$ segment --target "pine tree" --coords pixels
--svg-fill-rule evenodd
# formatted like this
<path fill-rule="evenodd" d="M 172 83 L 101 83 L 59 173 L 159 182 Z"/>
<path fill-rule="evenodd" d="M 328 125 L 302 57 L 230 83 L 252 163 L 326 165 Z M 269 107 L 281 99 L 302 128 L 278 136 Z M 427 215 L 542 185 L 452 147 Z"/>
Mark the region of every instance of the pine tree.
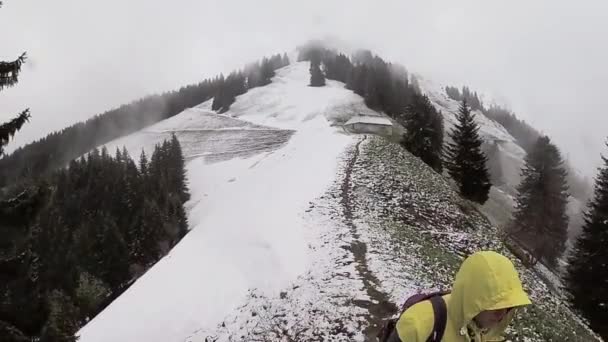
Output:
<path fill-rule="evenodd" d="M 75 291 L 75 299 L 80 312 L 80 320 L 84 323 L 97 313 L 100 305 L 103 301 L 110 293 L 110 291 L 107 286 L 99 279 L 90 274 L 85 271 L 79 275 L 78 285 Z"/>
<path fill-rule="evenodd" d="M 266 58 L 263 58 L 263 59 L 260 65 L 260 71 L 261 81 L 260 86 L 266 85 L 270 83 L 271 83 L 272 78 L 275 76 L 275 72 L 270 61 Z"/>
<path fill-rule="evenodd" d="M 263 85 L 261 73 L 261 67 L 259 62 L 257 62 L 247 66 L 245 69 L 246 79 L 246 83 L 247 89 L 251 89 Z"/>
<path fill-rule="evenodd" d="M 226 82 L 223 75 L 220 75 L 219 79 L 217 81 L 217 88 L 212 104 L 212 110 L 217 111 L 221 110 L 221 109 L 223 105 L 225 96 L 226 96 L 225 91 L 226 93 Z"/>
<path fill-rule="evenodd" d="M 172 191 L 175 191 L 180 199 L 182 204 L 189 200 L 190 196 L 188 192 L 185 167 L 185 162 L 180 143 L 175 134 L 172 134 L 169 150 L 169 156 L 170 160 L 169 171 L 171 174 L 171 186 L 173 187 Z"/>
<path fill-rule="evenodd" d="M 282 67 L 288 66 L 290 63 L 290 61 L 287 55 L 287 53 L 284 53 L 281 60 Z"/>
<path fill-rule="evenodd" d="M 488 171 L 486 166 L 487 158 L 481 149 L 482 141 L 478 133 L 479 127 L 474 120 L 474 114 L 472 114 L 465 100 L 463 100 L 460 107 L 457 117 L 458 123 L 449 135 L 452 141 L 448 144 L 447 153 L 447 166 L 449 173 L 459 186 L 460 192 L 463 197 L 482 204 L 486 202 L 488 198 L 491 185 Z"/>
<path fill-rule="evenodd" d="M 373 68 L 368 68 L 369 71 L 365 80 L 364 89 L 364 95 L 363 95 L 365 103 L 369 108 L 376 110 L 381 110 L 381 103 L 380 98 L 381 89 L 379 89 L 377 79 L 378 75 Z"/>
<path fill-rule="evenodd" d="M 37 325 L 41 313 L 30 309 L 37 304 L 39 297 L 34 291 L 24 292 L 37 286 L 24 275 L 32 269 L 24 259 L 25 254 L 31 256 L 21 243 L 15 243 L 12 247 L 13 241 L 21 241 L 28 233 L 27 227 L 30 220 L 34 220 L 40 206 L 33 203 L 43 203 L 47 197 L 37 196 L 46 189 L 32 187 L 25 190 L 16 196 L 6 196 L 0 190 L 0 231 L 2 231 L 2 239 L 6 239 L 8 230 L 17 232 L 9 242 L 8 246 L 0 242 L 0 278 L 3 282 L 0 286 L 0 326 L 0 340 L 5 341 L 21 341 L 31 328 Z M 13 61 L 0 61 L 0 90 L 17 85 L 22 65 L 26 60 L 26 53 L 23 53 Z M 0 122 L 0 158 L 4 153 L 4 148 L 14 136 L 30 118 L 30 109 L 26 109 L 7 122 Z M 18 304 L 24 300 L 23 296 L 30 300 L 22 305 Z M 15 267 L 18 271 L 13 273 Z M 20 318 L 25 315 L 25 320 Z M 13 267 L 5 267 L 9 264 Z"/>
<path fill-rule="evenodd" d="M 596 182 L 594 198 L 589 205 L 589 210 L 586 216 L 583 232 L 576 241 L 574 250 L 569 262 L 566 279 L 567 288 L 571 296 L 571 301 L 575 308 L 581 311 L 589 321 L 593 329 L 601 335 L 603 339 L 608 339 L 608 326 L 606 326 L 606 317 L 608 317 L 608 194 L 608 158 L 602 157 L 604 165 L 599 171 Z"/>
<path fill-rule="evenodd" d="M 26 54 L 24 53 L 15 60 L 10 62 L 0 61 L 0 91 L 7 87 L 11 87 L 17 84 L 22 65 L 26 59 Z M 0 124 L 0 157 L 3 153 L 4 147 L 9 141 L 22 127 L 29 119 L 30 117 L 29 109 L 26 109 L 11 120 Z"/>
<path fill-rule="evenodd" d="M 450 98 L 457 101 L 462 101 L 462 97 L 460 93 L 460 90 L 456 87 L 446 86 L 445 91 L 446 89 L 446 93 L 448 96 Z"/>
<path fill-rule="evenodd" d="M 48 299 L 50 309 L 49 318 L 43 330 L 40 338 L 40 342 L 76 342 L 77 338 L 73 335 L 78 331 L 78 310 L 72 302 L 70 297 L 58 290 L 54 290 L 50 295 Z"/>
<path fill-rule="evenodd" d="M 124 238 L 116 224 L 115 219 L 108 214 L 103 212 L 97 212 L 91 219 L 89 225 L 95 226 L 95 240 L 94 244 L 97 253 L 96 260 L 96 266 L 97 272 L 92 272 L 93 275 L 97 276 L 102 280 L 109 285 L 113 292 L 117 290 L 129 279 L 128 266 L 128 250 Z"/>
<path fill-rule="evenodd" d="M 441 114 L 436 111 L 427 96 L 415 95 L 411 104 L 407 106 L 405 115 L 399 117 L 399 121 L 403 124 L 407 131 L 402 142 L 403 146 L 415 156 L 419 157 L 427 164 L 438 172 L 442 173 L 443 129 L 443 118 Z"/>
<path fill-rule="evenodd" d="M 560 152 L 547 136 L 539 138 L 533 150 L 526 158 L 526 163 L 522 171 L 522 180 L 518 188 L 518 196 L 516 200 L 516 206 L 512 221 L 507 228 L 510 236 L 526 247 L 532 254 L 536 261 L 540 260 L 550 267 L 556 268 L 557 264 L 557 259 L 565 251 L 568 234 L 568 218 L 566 211 L 568 200 L 566 174 Z"/>
<path fill-rule="evenodd" d="M 133 243 L 129 248 L 131 262 L 147 267 L 156 262 L 159 258 L 161 253 L 159 244 L 163 236 L 162 229 L 164 222 L 160 210 L 155 202 L 149 200 L 145 200 L 140 212 L 137 214 L 137 218 L 130 230 L 133 237 Z"/>
<path fill-rule="evenodd" d="M 142 176 L 146 176 L 148 172 L 148 162 L 147 157 L 144 150 L 142 149 L 140 156 L 139 165 L 139 171 Z"/>
<path fill-rule="evenodd" d="M 12 325 L 7 322 L 0 320 L 0 340 L 8 342 L 31 342 L 31 338 L 28 337 L 21 331 L 13 325 Z"/>
<path fill-rule="evenodd" d="M 320 66 L 320 59 L 316 58 L 310 61 L 310 75 L 311 73 L 310 82 L 310 86 L 315 87 L 320 87 L 325 86 L 325 77 L 322 72 Z"/>
<path fill-rule="evenodd" d="M 368 73 L 368 68 L 364 65 L 357 65 L 351 69 L 350 77 L 348 77 L 346 87 L 354 92 L 359 95 L 365 97 L 366 92 L 366 88 Z"/>

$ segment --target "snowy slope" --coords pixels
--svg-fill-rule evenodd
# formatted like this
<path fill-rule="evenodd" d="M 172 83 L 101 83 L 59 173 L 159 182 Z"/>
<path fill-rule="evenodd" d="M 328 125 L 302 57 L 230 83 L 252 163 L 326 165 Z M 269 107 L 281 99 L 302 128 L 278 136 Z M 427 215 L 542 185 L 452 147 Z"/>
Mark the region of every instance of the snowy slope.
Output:
<path fill-rule="evenodd" d="M 326 87 L 307 87 L 310 80 L 309 66 L 308 62 L 300 62 L 282 69 L 272 83 L 264 87 L 252 89 L 240 97 L 230 108 L 226 114 L 262 125 L 287 129 L 297 129 L 306 121 L 322 116 L 331 122 L 344 122 L 356 114 L 379 115 L 365 106 L 363 98 L 349 90 L 345 89 L 344 84 L 336 81 L 326 80 Z M 199 108 L 208 108 L 205 103 Z"/>
<path fill-rule="evenodd" d="M 184 148 L 191 200 L 186 204 L 191 232 L 165 257 L 157 263 L 130 288 L 80 331 L 80 341 L 153 342 L 306 341 L 366 341 L 374 337 L 383 319 L 390 317 L 407 295 L 433 287 L 447 286 L 462 256 L 479 249 L 505 250 L 485 219 L 460 199 L 447 180 L 397 145 L 383 139 L 348 135 L 334 126 L 357 114 L 381 115 L 366 108 L 362 98 L 332 80 L 323 88 L 309 88 L 308 63 L 297 63 L 279 70 L 272 83 L 240 95 L 227 113 L 219 115 L 211 111 L 209 101 L 141 131 L 108 144 L 108 149 L 125 146 L 134 157 L 175 133 Z M 585 340 L 593 340 L 587 330 L 533 273 L 522 269 L 523 278 L 533 297 L 541 304 L 516 322 L 508 338 L 514 342 L 555 340 L 579 334 Z M 499 158 L 522 160 L 524 155 L 504 129 L 479 115 L 483 138 L 493 143 Z M 423 80 L 420 84 L 446 116 L 447 130 L 453 125 L 457 104 L 444 97 L 441 88 Z M 496 197 L 506 202 L 495 202 L 497 212 L 510 198 L 509 193 L 495 186 Z"/>
<path fill-rule="evenodd" d="M 493 186 L 490 192 L 489 200 L 480 208 L 494 225 L 502 226 L 508 222 L 514 205 L 514 200 L 517 194 L 516 190 L 521 180 L 521 171 L 525 163 L 526 152 L 519 145 L 514 137 L 510 135 L 502 125 L 488 118 L 479 111 L 472 111 L 476 115 L 475 119 L 480 127 L 479 131 L 484 143 L 483 149 L 488 157 L 488 166 Z M 431 102 L 443 113 L 446 133 L 450 131 L 457 122 L 456 116 L 460 103 L 448 97 L 445 91 L 445 85 L 417 75 L 421 90 L 430 97 Z M 581 214 L 585 206 L 585 202 L 570 195 L 567 211 L 570 221 L 569 228 L 570 236 L 575 236 L 579 233 L 582 222 Z M 486 99 L 490 98 L 486 95 Z"/>
<path fill-rule="evenodd" d="M 485 144 L 484 148 L 489 155 L 490 160 L 494 159 L 494 161 L 501 165 L 501 172 L 495 172 L 494 177 L 511 186 L 516 186 L 520 181 L 520 174 L 521 166 L 523 166 L 526 153 L 517 143 L 515 138 L 509 134 L 503 126 L 496 122 L 488 118 L 479 111 L 473 111 L 476 121 L 480 127 L 479 133 Z M 419 82 L 421 89 L 430 99 L 437 109 L 441 111 L 444 117 L 445 129 L 447 133 L 452 129 L 457 122 L 456 115 L 457 115 L 460 103 L 448 97 L 445 91 L 445 85 L 434 82 L 431 80 L 420 77 Z"/>
<path fill-rule="evenodd" d="M 270 151 L 287 142 L 294 131 L 262 126 L 217 114 L 209 109 L 190 108 L 173 117 L 146 128 L 138 132 L 116 140 L 106 145 L 109 151 L 113 151 L 117 148 L 126 147 L 133 157 L 138 157 L 142 148 L 149 157 L 153 150 L 155 145 L 161 143 L 175 133 L 180 141 L 187 161 L 197 157 L 204 157 L 209 161 L 216 161 L 227 160 L 237 156 L 242 157 L 251 156 L 261 152 Z"/>
<path fill-rule="evenodd" d="M 185 151 L 191 200 L 187 204 L 191 232 L 164 258 L 155 265 L 121 296 L 80 331 L 80 342 L 122 341 L 171 342 L 183 341 L 197 331 L 215 328 L 227 315 L 246 302 L 249 291 L 254 289 L 263 294 L 275 294 L 314 266 L 309 246 L 319 240 L 319 236 L 311 233 L 310 219 L 304 220 L 310 202 L 322 194 L 334 180 L 340 155 L 355 139 L 330 126 L 334 120 L 344 121 L 354 114 L 372 112 L 363 105 L 363 99 L 344 88 L 343 84 L 331 81 L 323 88 L 308 88 L 309 75 L 307 63 L 298 63 L 279 70 L 271 85 L 254 89 L 239 97 L 224 117 L 210 112 L 208 102 L 132 135 L 108 144 L 110 150 L 125 145 L 132 155 L 137 156 L 142 149 L 149 151 L 172 132 L 176 133 Z M 252 148 L 250 144 L 264 140 L 266 149 Z M 229 156 L 222 159 L 208 157 L 217 155 Z"/>
<path fill-rule="evenodd" d="M 516 194 L 516 189 L 521 179 L 521 170 L 525 163 L 526 152 L 517 143 L 515 138 L 509 134 L 503 126 L 487 117 L 478 111 L 473 111 L 476 120 L 480 128 L 479 132 L 484 142 L 483 148 L 488 158 L 488 167 L 493 185 L 489 199 L 481 209 L 495 225 L 503 225 L 509 220 Z M 426 94 L 437 109 L 441 111 L 444 117 L 445 131 L 449 132 L 457 122 L 456 117 L 460 103 L 448 97 L 445 91 L 445 86 L 429 79 L 418 76 L 421 91 Z"/>

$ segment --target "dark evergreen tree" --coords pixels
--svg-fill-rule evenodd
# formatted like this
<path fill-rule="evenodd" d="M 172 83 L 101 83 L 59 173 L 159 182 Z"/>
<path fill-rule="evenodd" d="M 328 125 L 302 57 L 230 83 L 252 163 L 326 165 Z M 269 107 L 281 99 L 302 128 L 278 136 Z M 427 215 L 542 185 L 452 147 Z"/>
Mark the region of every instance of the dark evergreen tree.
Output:
<path fill-rule="evenodd" d="M 608 315 L 608 189 L 608 158 L 602 157 L 603 163 L 596 180 L 594 197 L 589 206 L 589 210 L 586 214 L 585 222 L 582 233 L 577 240 L 572 255 L 569 259 L 566 282 L 572 304 L 587 318 L 593 329 L 605 339 L 608 339 L 608 327 L 605 322 Z"/>
<path fill-rule="evenodd" d="M 438 172 L 442 173 L 443 129 L 443 117 L 433 106 L 427 96 L 415 95 L 411 103 L 407 107 L 404 115 L 398 117 L 398 121 L 406 128 L 407 132 L 404 137 L 402 143 L 404 147 L 414 155 L 421 158 L 427 164 Z"/>
<path fill-rule="evenodd" d="M 17 84 L 22 65 L 26 59 L 26 54 L 24 53 L 15 60 L 10 62 L 0 61 L 0 91 L 7 87 L 13 86 Z M 28 120 L 30 116 L 28 108 L 6 123 L 0 123 L 0 157 L 3 153 L 3 148 L 15 134 Z"/>
<path fill-rule="evenodd" d="M 364 50 L 359 50 L 354 53 L 352 57 L 353 61 L 354 64 L 365 65 L 370 65 L 373 63 L 374 57 L 373 53 L 369 50 L 362 49 Z"/>
<path fill-rule="evenodd" d="M 157 146 L 149 163 L 142 150 L 139 170 L 126 149 L 117 150 L 112 157 L 105 148 L 95 149 L 85 157 L 71 161 L 68 168 L 57 171 L 51 177 L 53 191 L 41 205 L 33 200 L 44 196 L 24 192 L 20 201 L 29 204 L 23 208 L 38 208 L 35 216 L 31 210 L 14 213 L 19 217 L 31 219 L 3 232 L 7 232 L 0 241 L 3 256 L 0 260 L 0 290 L 3 296 L 0 303 L 0 337 L 7 341 L 18 341 L 22 338 L 48 340 L 71 338 L 73 319 L 78 325 L 93 317 L 128 287 L 132 280 L 141 274 L 178 242 L 187 233 L 187 221 L 183 204 L 189 197 L 186 186 L 183 155 L 177 137 Z M 62 306 L 58 306 L 53 296 L 61 292 Z M 70 318 L 74 305 L 78 310 L 75 318 Z M 0 222 L 3 227 L 12 221 L 12 215 L 11 220 Z M 38 188 L 50 189 L 48 185 Z"/>
<path fill-rule="evenodd" d="M 40 338 L 40 342 L 76 342 L 77 338 L 73 335 L 78 331 L 78 309 L 72 302 L 71 298 L 59 290 L 54 290 L 48 297 L 50 312 L 48 320 L 42 331 Z"/>
<path fill-rule="evenodd" d="M 176 192 L 182 204 L 189 200 L 190 197 L 188 192 L 184 159 L 180 143 L 175 134 L 173 134 L 169 145 L 169 154 L 170 162 L 168 167 L 170 180 L 171 189 Z"/>
<path fill-rule="evenodd" d="M 160 243 L 163 237 L 162 229 L 164 222 L 159 208 L 157 204 L 150 200 L 145 200 L 132 227 L 130 228 L 133 241 L 129 249 L 130 257 L 131 262 L 147 268 L 152 264 L 158 260 L 161 255 L 160 247 Z"/>
<path fill-rule="evenodd" d="M 327 57 L 323 62 L 324 66 L 325 74 L 328 79 L 336 80 L 345 83 L 347 83 L 348 78 L 352 68 L 353 67 L 351 63 L 349 58 L 342 54 L 333 56 L 333 55 Z"/>
<path fill-rule="evenodd" d="M 382 110 L 382 105 L 380 97 L 382 89 L 380 89 L 378 79 L 378 75 L 372 67 L 370 67 L 366 70 L 368 71 L 365 80 L 363 94 L 364 99 L 367 106 L 372 109 L 377 110 Z"/>
<path fill-rule="evenodd" d="M 109 285 L 111 289 L 115 291 L 119 289 L 129 278 L 128 247 L 122 234 L 116 224 L 115 219 L 106 213 L 98 213 L 93 220 L 97 223 L 98 235 L 98 246 L 100 253 L 99 266 L 101 271 L 98 274 L 99 278 Z"/>
<path fill-rule="evenodd" d="M 281 63 L 282 67 L 288 66 L 290 63 L 290 61 L 287 55 L 287 53 L 284 53 L 282 57 Z"/>
<path fill-rule="evenodd" d="M 0 259 L 0 272 L 1 277 L 0 288 L 2 295 L 0 310 L 0 336 L 2 341 L 22 341 L 25 336 L 29 342 L 32 336 L 36 336 L 47 319 L 48 311 L 44 294 L 45 292 L 40 280 L 39 271 L 40 258 L 35 251 L 30 238 L 22 244 L 17 241 L 11 241 L 19 253 Z M 36 226 L 31 228 L 29 233 L 35 236 L 40 228 Z"/>
<path fill-rule="evenodd" d="M 465 100 L 463 100 L 460 107 L 457 117 L 458 123 L 449 135 L 452 141 L 448 144 L 446 165 L 448 169 L 449 173 L 458 185 L 461 195 L 466 198 L 482 204 L 487 201 L 491 185 L 488 171 L 486 165 L 487 159 L 481 148 L 482 142 L 478 132 L 479 128 Z"/>
<path fill-rule="evenodd" d="M 320 58 L 314 58 L 310 63 L 310 72 L 311 76 L 310 79 L 310 83 L 309 85 L 313 87 L 318 87 L 325 86 L 325 77 L 320 67 Z"/>
<path fill-rule="evenodd" d="M 261 61 L 260 68 L 261 86 L 269 84 L 274 76 L 275 76 L 275 72 L 271 62 L 269 59 L 265 58 Z"/>
<path fill-rule="evenodd" d="M 247 89 L 250 89 L 264 85 L 263 82 L 261 72 L 261 67 L 259 62 L 257 62 L 247 66 L 245 69 L 246 81 Z"/>
<path fill-rule="evenodd" d="M 566 211 L 568 200 L 566 173 L 560 153 L 557 147 L 546 136 L 538 139 L 536 145 L 532 151 L 526 158 L 526 163 L 522 171 L 522 181 L 518 188 L 518 195 L 513 219 L 508 228 L 511 237 L 527 248 L 532 254 L 536 261 L 541 261 L 554 269 L 557 265 L 557 259 L 565 251 L 568 234 L 568 218 Z"/>
<path fill-rule="evenodd" d="M 102 145 L 121 136 L 132 133 L 152 124 L 175 115 L 187 108 L 192 107 L 210 99 L 217 94 L 219 78 L 212 80 L 205 80 L 197 84 L 187 86 L 173 92 L 169 92 L 159 95 L 152 95 L 96 116 L 84 122 L 78 123 L 60 131 L 52 133 L 37 141 L 27 145 L 0 159 L 0 186 L 17 183 L 23 181 L 24 177 L 35 177 L 49 173 L 68 164 L 72 160 L 86 153 L 96 146 Z"/>
<path fill-rule="evenodd" d="M 351 74 L 347 81 L 346 87 L 364 98 L 366 94 L 366 89 L 368 74 L 368 70 L 367 66 L 363 65 L 357 65 L 351 69 Z"/>
<path fill-rule="evenodd" d="M 147 157 L 144 150 L 142 149 L 140 156 L 139 165 L 139 170 L 141 175 L 143 176 L 147 175 L 148 171 L 148 162 Z"/>
<path fill-rule="evenodd" d="M 107 285 L 105 284 L 99 279 L 85 271 L 80 273 L 77 287 L 75 291 L 75 303 L 79 310 L 80 314 L 79 316 L 81 325 L 87 322 L 100 310 L 100 306 L 111 292 Z"/>
<path fill-rule="evenodd" d="M 16 191 L 9 191 L 9 195 L 0 190 L 0 232 L 4 241 L 0 243 L 0 340 L 5 341 L 23 341 L 24 337 L 34 329 L 43 318 L 45 313 L 41 306 L 40 289 L 38 285 L 37 273 L 32 267 L 31 259 L 35 256 L 27 248 L 26 244 L 28 231 L 28 223 L 36 217 L 38 210 L 47 197 L 39 195 L 46 189 L 32 186 Z M 0 61 L 0 90 L 17 85 L 22 65 L 26 60 L 26 54 L 23 53 L 13 61 Z M 30 118 L 29 109 L 26 109 L 7 122 L 0 122 L 0 158 L 4 153 L 4 148 L 14 136 Z M 34 279 L 27 277 L 35 274 Z M 31 298 L 23 297 L 29 294 Z"/>
<path fill-rule="evenodd" d="M 448 96 L 448 97 L 452 99 L 460 102 L 463 99 L 461 93 L 460 95 L 460 90 L 456 87 L 446 86 L 446 93 Z"/>
<path fill-rule="evenodd" d="M 227 111 L 238 95 L 244 94 L 247 90 L 246 78 L 242 72 L 232 72 L 224 81 L 221 77 L 218 87 L 217 93 L 212 104 L 212 109 L 218 111 L 219 113 L 223 113 Z"/>
<path fill-rule="evenodd" d="M 220 75 L 217 88 L 216 93 L 213 99 L 212 106 L 212 110 L 216 111 L 220 111 L 222 108 L 225 102 L 225 97 L 227 96 L 226 91 L 226 82 L 223 75 Z"/>
<path fill-rule="evenodd" d="M 515 138 L 517 142 L 527 153 L 531 153 L 532 150 L 541 134 L 541 133 L 536 130 L 524 121 L 520 120 L 510 111 L 495 105 L 494 105 L 483 112 L 487 117 L 499 123 Z"/>
<path fill-rule="evenodd" d="M 8 342 L 31 342 L 31 338 L 27 336 L 21 331 L 14 326 L 5 321 L 0 320 L 0 340 Z"/>

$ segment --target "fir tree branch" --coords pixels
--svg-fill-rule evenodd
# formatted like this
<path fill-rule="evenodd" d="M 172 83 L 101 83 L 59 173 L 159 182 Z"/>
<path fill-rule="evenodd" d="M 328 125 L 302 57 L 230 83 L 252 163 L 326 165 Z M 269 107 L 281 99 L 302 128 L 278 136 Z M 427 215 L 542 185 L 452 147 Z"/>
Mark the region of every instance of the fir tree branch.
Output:
<path fill-rule="evenodd" d="M 0 157 L 3 153 L 3 147 L 8 144 L 9 141 L 24 124 L 29 121 L 30 115 L 29 109 L 27 109 L 22 112 L 16 117 L 10 121 L 5 123 L 0 124 Z"/>
<path fill-rule="evenodd" d="M 0 90 L 3 90 L 4 88 L 14 86 L 18 81 L 18 77 L 21 70 L 21 66 L 27 60 L 26 52 L 23 52 L 15 61 L 9 62 L 0 61 Z"/>

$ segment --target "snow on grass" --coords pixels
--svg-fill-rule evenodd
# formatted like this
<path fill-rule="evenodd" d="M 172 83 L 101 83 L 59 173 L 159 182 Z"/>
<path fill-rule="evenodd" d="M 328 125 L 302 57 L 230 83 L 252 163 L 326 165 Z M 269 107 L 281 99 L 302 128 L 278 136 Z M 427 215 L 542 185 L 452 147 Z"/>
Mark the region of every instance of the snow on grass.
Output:
<path fill-rule="evenodd" d="M 336 246 L 329 248 L 333 255 L 321 246 L 338 243 L 334 235 L 323 238 L 321 225 L 311 224 L 310 202 L 322 195 L 334 181 L 340 156 L 354 138 L 337 132 L 328 121 L 348 117 L 366 110 L 362 99 L 336 83 L 323 88 L 308 88 L 305 80 L 306 63 L 300 63 L 280 70 L 270 86 L 257 88 L 238 98 L 227 114 L 238 118 L 219 116 L 208 111 L 209 103 L 205 103 L 135 134 L 108 144 L 110 148 L 125 145 L 133 156 L 143 148 L 148 152 L 171 132 L 176 132 L 188 159 L 187 170 L 191 200 L 186 204 L 191 231 L 172 251 L 132 285 L 128 290 L 80 331 L 80 341 L 135 341 L 158 342 L 183 341 L 201 331 L 211 331 L 240 307 L 256 304 L 250 301 L 252 294 L 273 301 L 299 280 L 301 290 L 290 294 L 295 299 L 306 299 L 300 292 L 309 293 L 310 302 L 320 302 L 324 282 L 334 279 L 333 272 L 337 271 L 334 259 L 346 260 L 347 255 L 335 254 L 340 248 Z M 267 135 L 257 140 L 268 141 L 268 149 L 242 159 L 226 144 L 248 151 L 262 132 Z M 357 281 L 346 277 L 348 285 L 335 285 L 355 298 L 358 286 L 349 282 Z M 231 157 L 211 164 L 206 155 L 228 153 Z M 357 325 L 353 323 L 341 328 L 349 338 L 357 333 Z M 327 303 L 332 300 L 344 305 L 346 299 L 328 294 Z M 343 273 L 347 274 L 354 271 L 345 261 Z M 243 132 L 253 131 L 251 139 L 243 138 Z M 324 251 L 311 254 L 315 248 Z M 290 132 L 286 140 L 283 132 Z M 310 307 L 311 312 L 320 308 Z M 315 281 L 306 281 L 311 276 Z"/>
<path fill-rule="evenodd" d="M 521 312 L 508 332 L 510 341 L 588 341 L 599 340 L 566 305 L 560 295 L 553 292 L 534 270 L 525 269 L 500 241 L 498 230 L 487 221 L 473 205 L 461 199 L 450 187 L 448 181 L 399 146 L 375 138 L 364 144 L 362 154 L 353 179 L 354 187 L 359 187 L 358 206 L 359 227 L 367 227 L 362 236 L 367 241 L 371 267 L 381 281 L 383 287 L 399 303 L 415 291 L 450 287 L 454 276 L 464 257 L 478 250 L 495 250 L 506 255 L 515 262 L 527 290 L 534 304 Z"/>
<path fill-rule="evenodd" d="M 257 289 L 252 289 L 243 305 L 226 317 L 214 327 L 207 329 L 199 329 L 186 339 L 187 342 L 214 341 L 220 342 L 235 341 L 363 341 L 364 310 L 352 304 L 358 300 L 369 300 L 363 288 L 363 283 L 358 279 L 353 256 L 345 247 L 350 245 L 352 238 L 347 227 L 343 224 L 342 209 L 338 200 L 339 182 L 335 183 L 321 196 L 310 202 L 307 208 L 302 215 L 305 223 L 306 241 L 308 241 L 308 257 L 311 263 L 305 272 L 279 291 L 262 293 Z M 338 179 L 342 177 L 343 170 L 337 170 Z M 340 158 L 342 166 L 346 163 Z"/>
<path fill-rule="evenodd" d="M 354 115 L 375 113 L 365 107 L 362 98 L 347 90 L 338 82 L 328 81 L 328 87 L 309 88 L 308 63 L 295 63 L 278 71 L 271 85 L 251 90 L 238 98 L 226 115 L 212 114 L 209 101 L 140 132 L 109 144 L 113 147 L 125 145 L 135 157 L 142 148 L 149 151 L 172 132 L 176 134 L 185 152 L 191 200 L 186 204 L 191 230 L 179 244 L 106 309 L 80 331 L 81 342 L 111 341 L 181 342 L 234 341 L 364 341 L 363 332 L 369 324 L 369 312 L 359 304 L 370 300 L 350 246 L 355 241 L 366 244 L 367 265 L 381 283 L 376 285 L 397 304 L 416 290 L 448 285 L 463 256 L 479 249 L 493 248 L 508 253 L 494 235 L 496 231 L 474 208 L 455 194 L 446 180 L 398 146 L 374 138 L 361 145 L 362 151 L 351 175 L 349 188 L 354 214 L 353 222 L 357 236 L 347 224 L 340 197 L 347 161 L 352 159 L 356 138 L 338 132 L 330 125 L 346 121 Z M 522 314 L 510 336 L 513 341 L 540 341 L 557 336 L 574 341 L 576 336 L 591 339 L 589 334 L 576 319 L 533 273 L 523 270 L 523 278 L 536 305 Z"/>

